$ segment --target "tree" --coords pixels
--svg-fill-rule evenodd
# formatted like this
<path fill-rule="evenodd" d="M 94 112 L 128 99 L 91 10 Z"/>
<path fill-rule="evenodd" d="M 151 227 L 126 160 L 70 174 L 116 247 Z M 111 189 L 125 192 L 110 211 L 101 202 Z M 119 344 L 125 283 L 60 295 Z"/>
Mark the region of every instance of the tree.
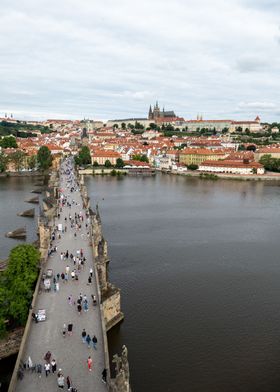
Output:
<path fill-rule="evenodd" d="M 118 124 L 114 124 L 113 127 L 114 128 L 118 129 L 119 125 L 118 127 Z"/>
<path fill-rule="evenodd" d="M 110 161 L 110 160 L 107 159 L 105 162 L 104 166 L 107 168 L 110 168 L 112 165 Z"/>
<path fill-rule="evenodd" d="M 198 165 L 194 164 L 191 164 L 187 165 L 187 168 L 190 170 L 197 170 L 198 169 Z"/>
<path fill-rule="evenodd" d="M 271 154 L 264 154 L 259 161 L 264 167 L 267 170 L 276 172 L 280 172 L 280 159 L 274 158 L 272 158 Z"/>
<path fill-rule="evenodd" d="M 19 150 L 9 155 L 9 160 L 14 163 L 16 170 L 18 171 L 22 168 L 26 154 L 23 151 Z"/>
<path fill-rule="evenodd" d="M 28 160 L 28 168 L 30 169 L 34 169 L 36 167 L 37 161 L 37 156 L 35 155 L 33 155 L 29 157 Z"/>
<path fill-rule="evenodd" d="M 174 133 L 174 127 L 170 124 L 168 124 L 165 129 L 167 131 L 173 131 Z"/>
<path fill-rule="evenodd" d="M 150 123 L 149 126 L 151 130 L 156 130 L 157 129 L 157 125 L 154 123 Z"/>
<path fill-rule="evenodd" d="M 132 160 L 140 161 L 141 159 L 141 155 L 140 154 L 136 154 L 132 156 Z"/>
<path fill-rule="evenodd" d="M 0 172 L 5 172 L 7 167 L 8 160 L 7 156 L 2 153 L 0 153 Z"/>
<path fill-rule="evenodd" d="M 262 156 L 259 161 L 265 168 L 269 170 L 272 162 L 272 158 L 271 154 L 266 154 Z"/>
<path fill-rule="evenodd" d="M 147 155 L 143 154 L 144 155 L 136 154 L 132 156 L 132 159 L 138 161 L 145 162 L 149 163 L 149 159 L 148 159 Z"/>
<path fill-rule="evenodd" d="M 137 130 L 141 129 L 140 130 L 144 129 L 144 126 L 137 121 L 135 123 L 135 129 L 139 129 Z"/>
<path fill-rule="evenodd" d="M 75 157 L 75 161 L 77 165 L 83 165 L 90 164 L 91 162 L 91 156 L 90 151 L 88 146 L 82 146 L 80 150 L 79 151 L 78 155 Z"/>
<path fill-rule="evenodd" d="M 9 320 L 10 324 L 15 325 L 24 325 L 28 314 L 36 281 L 38 276 L 40 255 L 39 251 L 32 245 L 27 244 L 22 244 L 12 249 L 9 256 L 8 268 L 0 275 L 0 332 L 1 336 L 5 332 L 6 326 L 5 320 Z"/>
<path fill-rule="evenodd" d="M 99 163 L 96 161 L 94 161 L 93 164 L 93 166 L 97 167 L 98 165 L 99 167 Z"/>
<path fill-rule="evenodd" d="M 123 123 L 121 123 L 121 127 L 124 131 L 126 129 L 126 125 L 123 121 Z"/>
<path fill-rule="evenodd" d="M 116 161 L 116 165 L 114 165 L 118 168 L 123 168 L 124 164 L 124 160 L 123 162 L 122 158 L 118 158 Z"/>
<path fill-rule="evenodd" d="M 16 140 L 14 136 L 4 136 L 0 141 L 0 147 L 5 148 L 18 148 L 18 146 Z"/>
<path fill-rule="evenodd" d="M 143 162 L 149 163 L 149 159 L 148 159 L 147 155 L 142 155 L 141 154 L 140 161 Z"/>
<path fill-rule="evenodd" d="M 37 155 L 37 159 L 38 165 L 41 170 L 46 170 L 50 167 L 52 163 L 52 159 L 51 152 L 47 146 L 41 146 L 38 151 Z"/>
<path fill-rule="evenodd" d="M 8 290 L 9 314 L 21 324 L 25 323 L 33 293 L 35 283 L 38 275 L 38 271 L 40 255 L 39 251 L 32 245 L 24 244 L 13 248 L 9 256 L 9 262 L 7 270 L 5 272 L 5 276 L 8 282 Z"/>

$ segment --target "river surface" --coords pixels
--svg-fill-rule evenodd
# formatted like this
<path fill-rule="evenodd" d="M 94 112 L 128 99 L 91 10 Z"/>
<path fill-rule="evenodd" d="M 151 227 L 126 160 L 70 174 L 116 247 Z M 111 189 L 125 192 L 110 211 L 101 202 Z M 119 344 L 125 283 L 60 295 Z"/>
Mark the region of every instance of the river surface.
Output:
<path fill-rule="evenodd" d="M 110 278 L 122 291 L 122 306 L 125 316 L 125 321 L 108 335 L 111 354 L 121 350 L 122 343 L 128 347 L 133 392 L 182 392 L 277 392 L 280 388 L 280 186 L 261 182 L 211 181 L 176 176 L 158 175 L 154 178 L 140 178 L 90 177 L 86 178 L 92 205 L 97 201 L 100 209 L 104 233 L 109 245 L 110 267 Z"/>
<path fill-rule="evenodd" d="M 37 238 L 37 228 L 38 204 L 27 203 L 24 201 L 38 195 L 30 192 L 35 189 L 39 189 L 35 185 L 39 180 L 35 177 L 12 177 L 8 178 L 0 177 L 0 259 L 7 259 L 9 252 L 15 246 L 25 242 L 30 243 L 34 242 Z M 22 227 L 26 227 L 27 233 L 26 241 L 13 239 L 5 237 L 5 233 Z M 35 209 L 35 218 L 20 217 L 16 214 L 34 207 Z"/>

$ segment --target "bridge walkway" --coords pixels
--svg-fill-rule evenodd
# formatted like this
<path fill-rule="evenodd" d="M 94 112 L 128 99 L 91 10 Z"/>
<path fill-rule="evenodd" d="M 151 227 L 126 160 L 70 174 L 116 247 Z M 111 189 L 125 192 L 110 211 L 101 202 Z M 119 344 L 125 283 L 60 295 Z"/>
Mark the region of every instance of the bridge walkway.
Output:
<path fill-rule="evenodd" d="M 57 364 L 57 370 L 61 369 L 65 379 L 64 390 L 67 389 L 66 380 L 68 375 L 79 392 L 102 392 L 108 389 L 102 381 L 102 372 L 104 368 L 104 354 L 100 310 L 98 305 L 94 307 L 92 303 L 91 294 L 97 295 L 97 289 L 94 276 L 91 285 L 88 285 L 89 270 L 93 265 L 92 249 L 87 236 L 86 219 L 84 219 L 81 230 L 70 229 L 69 214 L 73 217 L 81 212 L 85 218 L 85 212 L 83 208 L 81 195 L 79 190 L 72 192 L 67 187 L 67 176 L 62 173 L 60 185 L 63 192 L 69 200 L 74 201 L 71 208 L 64 206 L 59 218 L 55 223 L 67 226 L 67 232 L 61 235 L 61 239 L 56 239 L 51 246 L 57 246 L 57 252 L 50 256 L 45 267 L 47 269 L 53 269 L 54 275 L 64 273 L 68 264 L 71 272 L 74 268 L 74 263 L 70 259 L 61 261 L 60 254 L 67 251 L 77 257 L 77 250 L 83 249 L 86 260 L 85 265 L 78 276 L 78 281 L 71 281 L 71 276 L 66 284 L 59 280 L 59 292 L 52 288 L 50 292 L 42 291 L 38 297 L 35 312 L 41 309 L 46 309 L 47 320 L 37 323 L 33 322 L 29 336 L 25 346 L 24 355 L 26 361 L 30 355 L 33 364 L 45 364 L 44 358 L 45 352 L 50 351 Z M 42 376 L 29 370 L 24 372 L 24 379 L 17 382 L 16 392 L 47 392 L 59 390 L 57 383 L 57 375 L 51 373 L 47 378 L 43 369 Z M 83 329 L 92 337 L 96 335 L 98 342 L 96 351 L 92 345 L 89 349 L 87 345 L 82 342 L 81 334 Z M 79 316 L 76 301 L 80 294 L 88 296 L 89 309 L 86 313 L 83 309 Z M 63 324 L 73 323 L 73 335 L 62 336 Z M 92 371 L 88 371 L 87 364 L 88 355 L 92 357 L 93 363 Z M 71 294 L 76 304 L 70 305 L 67 300 Z M 76 230 L 77 237 L 73 236 Z M 67 224 L 64 218 L 67 217 Z"/>

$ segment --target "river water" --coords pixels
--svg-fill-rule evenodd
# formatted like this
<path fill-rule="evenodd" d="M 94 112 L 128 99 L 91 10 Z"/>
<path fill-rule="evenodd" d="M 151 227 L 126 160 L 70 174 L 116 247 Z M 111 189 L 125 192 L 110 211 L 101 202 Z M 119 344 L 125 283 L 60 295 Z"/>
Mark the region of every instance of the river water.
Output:
<path fill-rule="evenodd" d="M 25 241 L 21 240 L 17 240 L 5 237 L 5 233 L 21 227 L 26 227 L 27 233 L 26 242 L 34 242 L 37 238 L 37 226 L 38 204 L 34 204 L 26 203 L 25 200 L 36 196 L 38 195 L 29 192 L 39 188 L 34 185 L 39 182 L 37 177 L 9 177 L 11 178 L 0 177 L 0 259 L 6 259 L 8 256 L 11 249 L 17 245 Z M 20 217 L 16 214 L 34 207 L 35 209 L 36 218 Z"/>
<path fill-rule="evenodd" d="M 154 178 L 140 178 L 90 177 L 86 178 L 92 205 L 97 201 L 101 212 L 104 234 L 108 242 L 111 261 L 110 278 L 122 291 L 122 306 L 126 320 L 109 334 L 110 353 L 120 352 L 122 344 L 128 345 L 133 392 L 185 391 L 192 392 L 265 392 L 280 391 L 280 222 L 279 216 L 280 186 L 261 182 L 213 181 L 166 175 L 158 175 Z"/>

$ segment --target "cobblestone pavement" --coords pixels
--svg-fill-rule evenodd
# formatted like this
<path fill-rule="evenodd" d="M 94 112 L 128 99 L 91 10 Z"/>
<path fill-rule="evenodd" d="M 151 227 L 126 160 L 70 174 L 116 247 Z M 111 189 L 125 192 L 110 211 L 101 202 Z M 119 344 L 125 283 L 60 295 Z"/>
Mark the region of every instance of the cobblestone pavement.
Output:
<path fill-rule="evenodd" d="M 87 285 L 89 273 L 89 269 L 93 266 L 92 250 L 90 246 L 84 220 L 81 231 L 77 231 L 77 237 L 73 237 L 75 229 L 70 229 L 69 214 L 73 216 L 81 211 L 86 215 L 83 209 L 81 196 L 79 191 L 71 192 L 66 187 L 66 176 L 62 175 L 61 187 L 69 199 L 76 202 L 71 208 L 65 206 L 56 224 L 61 223 L 65 226 L 65 217 L 67 217 L 67 232 L 63 234 L 61 239 L 53 243 L 59 249 L 48 260 L 46 268 L 52 268 L 55 274 L 65 272 L 66 265 L 70 265 L 70 271 L 74 268 L 73 263 L 70 259 L 61 261 L 59 253 L 68 251 L 76 256 L 79 249 L 83 249 L 86 260 L 85 265 L 80 274 L 78 281 L 71 281 L 71 277 L 67 284 L 59 281 L 59 291 L 55 292 L 53 288 L 48 292 L 42 291 L 38 298 L 35 313 L 40 309 L 46 309 L 47 321 L 37 323 L 33 322 L 28 340 L 25 348 L 24 361 L 30 356 L 33 364 L 44 364 L 44 356 L 47 351 L 51 352 L 57 363 L 57 370 L 61 368 L 65 379 L 65 386 L 63 390 L 67 390 L 66 377 L 70 376 L 74 387 L 80 392 L 99 391 L 107 391 L 106 385 L 101 381 L 101 374 L 104 367 L 104 353 L 99 306 L 92 306 L 91 294 L 98 296 L 94 277 L 91 285 Z M 59 390 L 57 383 L 57 375 L 51 373 L 47 378 L 43 369 L 41 377 L 36 373 L 26 369 L 23 380 L 17 382 L 16 392 L 31 392 L 35 391 L 50 392 Z M 75 303 L 80 293 L 85 294 L 89 301 L 89 312 L 82 311 L 80 316 L 77 311 L 77 306 L 68 304 L 68 297 L 72 295 Z M 81 333 L 84 328 L 91 337 L 95 334 L 98 340 L 96 351 L 82 342 Z M 73 335 L 64 337 L 62 333 L 63 324 L 73 323 Z M 90 372 L 87 367 L 87 359 L 89 354 L 93 360 L 93 368 Z"/>

